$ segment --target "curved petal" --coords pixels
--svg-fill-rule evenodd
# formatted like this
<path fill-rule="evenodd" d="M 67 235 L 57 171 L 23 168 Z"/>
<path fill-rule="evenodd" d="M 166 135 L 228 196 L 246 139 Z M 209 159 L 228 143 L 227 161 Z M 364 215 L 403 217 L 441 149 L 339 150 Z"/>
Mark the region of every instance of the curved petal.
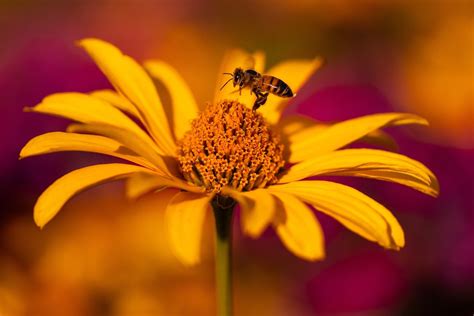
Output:
<path fill-rule="evenodd" d="M 311 210 L 307 206 L 294 196 L 280 191 L 273 191 L 272 193 L 278 199 L 277 210 L 273 225 L 279 237 L 288 250 L 297 256 L 304 259 L 312 261 L 323 259 L 325 255 L 324 246 L 324 237 L 323 232 L 317 219 Z"/>
<path fill-rule="evenodd" d="M 318 121 L 306 116 L 302 115 L 289 115 L 284 117 L 277 123 L 276 127 L 281 134 L 288 138 L 292 136 L 295 137 L 298 133 L 303 132 L 308 128 L 312 128 L 314 133 L 316 133 L 330 126 L 330 124 Z"/>
<path fill-rule="evenodd" d="M 323 59 L 319 57 L 311 60 L 290 60 L 280 63 L 268 70 L 267 74 L 278 78 L 284 81 L 292 90 L 295 95 L 311 76 L 320 68 L 323 63 Z M 269 96 L 267 102 L 259 110 L 260 112 L 270 124 L 276 125 L 288 103 L 288 99 L 283 99 L 276 96 Z"/>
<path fill-rule="evenodd" d="M 281 177 L 279 183 L 287 183 L 318 175 L 336 175 L 364 177 L 393 182 L 408 186 L 427 194 L 434 196 L 438 195 L 439 187 L 438 182 L 435 176 L 429 169 L 419 162 L 403 155 L 380 150 L 370 149 L 348 149 L 331 152 L 302 162 L 294 165 L 290 168 L 286 174 Z"/>
<path fill-rule="evenodd" d="M 41 103 L 31 108 L 25 108 L 25 110 L 35 112 L 59 116 L 76 121 L 89 124 L 97 123 L 120 127 L 131 131 L 140 136 L 147 135 L 138 125 L 116 108 L 104 101 L 89 95 L 81 93 L 72 93 L 59 93 L 50 95 L 43 99 Z"/>
<path fill-rule="evenodd" d="M 294 163 L 299 162 L 325 153 L 333 151 L 349 144 L 383 127 L 410 124 L 417 124 L 426 125 L 428 124 L 426 120 L 415 115 L 404 113 L 386 113 L 382 114 L 369 115 L 344 121 L 333 125 L 323 130 L 318 127 L 316 129 L 308 128 L 302 132 L 292 135 L 289 139 L 290 148 L 289 149 L 290 153 L 289 162 Z"/>
<path fill-rule="evenodd" d="M 81 93 L 57 93 L 49 96 L 43 99 L 42 102 L 34 107 L 24 109 L 27 111 L 37 112 L 47 114 L 60 116 L 69 119 L 86 124 L 101 124 L 113 126 L 133 133 L 137 138 L 145 142 L 151 147 L 159 151 L 158 147 L 144 131 L 134 122 L 122 112 L 108 103 L 104 101 L 89 95 Z"/>
<path fill-rule="evenodd" d="M 264 53 L 258 52 L 252 55 L 242 50 L 229 50 L 224 57 L 218 76 L 216 91 L 214 99 L 214 103 L 217 103 L 222 100 L 228 99 L 233 100 L 237 100 L 248 107 L 252 107 L 255 100 L 255 96 L 250 94 L 250 90 L 246 89 L 243 90 L 241 96 L 238 92 L 238 88 L 237 90 L 230 81 L 221 91 L 221 88 L 230 77 L 222 74 L 225 72 L 232 73 L 237 68 L 251 68 L 264 66 L 265 58 Z"/>
<path fill-rule="evenodd" d="M 320 211 L 329 215 L 354 232 L 372 241 L 375 241 L 383 247 L 397 250 L 404 246 L 405 242 L 404 237 L 404 233 L 400 225 L 394 216 L 385 207 L 361 192 L 344 185 L 327 181 L 298 181 L 286 184 L 270 186 L 268 189 L 273 191 L 289 193 L 312 205 Z"/>
<path fill-rule="evenodd" d="M 398 145 L 395 139 L 387 133 L 382 130 L 376 130 L 366 135 L 366 136 L 360 139 L 360 141 L 368 144 L 382 148 L 386 150 L 393 151 L 398 151 L 399 149 Z"/>
<path fill-rule="evenodd" d="M 168 204 L 165 215 L 165 220 L 167 227 L 168 237 L 173 251 L 178 259 L 183 263 L 187 265 L 193 265 L 199 262 L 200 258 L 200 247 L 202 235 L 202 230 L 206 212 L 208 211 L 212 195 L 199 194 L 190 192 L 178 192 Z"/>
<path fill-rule="evenodd" d="M 171 117 L 170 118 L 174 132 L 175 139 L 180 140 L 186 132 L 190 130 L 192 120 L 198 116 L 199 109 L 190 89 L 184 80 L 175 69 L 163 61 L 155 60 L 151 60 L 144 63 L 144 66 L 148 71 L 152 77 L 162 82 L 170 93 L 172 103 L 167 112 Z"/>
<path fill-rule="evenodd" d="M 38 199 L 34 208 L 34 219 L 36 224 L 42 228 L 55 216 L 69 199 L 78 193 L 98 184 L 124 177 L 137 172 L 149 172 L 149 170 L 139 166 L 124 164 L 101 164 L 87 167 L 75 170 L 58 179 L 45 190 Z"/>
<path fill-rule="evenodd" d="M 126 193 L 127 197 L 131 199 L 135 199 L 147 193 L 159 191 L 165 188 L 172 187 L 181 189 L 189 192 L 200 193 L 204 193 L 206 189 L 192 185 L 182 180 L 177 178 L 173 178 L 151 174 L 139 173 L 131 176 L 127 179 L 126 186 Z"/>
<path fill-rule="evenodd" d="M 146 126 L 162 151 L 166 154 L 171 155 L 175 153 L 175 145 L 169 127 L 164 110 L 153 83 L 151 79 L 140 65 L 130 57 L 124 54 L 117 48 L 111 44 L 98 39 L 89 38 L 79 41 L 79 45 L 85 49 L 101 70 L 107 77 L 111 83 L 121 94 L 125 96 L 135 105 L 146 121 Z"/>
<path fill-rule="evenodd" d="M 125 191 L 127 198 L 132 199 L 136 199 L 148 193 L 153 192 L 158 192 L 168 187 L 167 183 L 164 183 L 152 175 L 142 174 L 134 174 L 127 179 L 125 187 Z"/>
<path fill-rule="evenodd" d="M 172 164 L 172 159 L 166 159 L 160 155 L 150 143 L 143 141 L 132 133 L 130 133 L 126 130 L 117 127 L 97 124 L 70 124 L 67 129 L 68 132 L 79 133 L 86 133 L 97 134 L 105 136 L 115 140 L 122 144 L 126 147 L 129 148 L 152 163 L 155 167 L 154 169 L 164 174 L 177 175 L 177 166 Z"/>
<path fill-rule="evenodd" d="M 150 169 L 155 169 L 155 167 L 152 163 L 125 147 L 120 143 L 112 139 L 103 136 L 58 132 L 52 132 L 50 133 L 42 134 L 30 140 L 22 149 L 20 153 L 20 159 L 32 156 L 65 151 L 80 151 L 97 153 L 117 157 L 132 162 Z"/>
<path fill-rule="evenodd" d="M 337 123 L 330 123 L 318 121 L 303 115 L 289 115 L 281 119 L 276 126 L 285 144 L 287 145 L 291 142 L 288 140 L 298 138 L 298 133 L 305 133 L 307 136 L 306 129 L 311 129 L 312 133 L 316 134 L 324 130 Z M 376 130 L 359 139 L 360 141 L 383 148 L 387 150 L 396 151 L 398 150 L 398 146 L 394 139 L 389 135 L 381 130 Z"/>
<path fill-rule="evenodd" d="M 221 192 L 224 194 L 228 194 L 238 202 L 241 208 L 241 226 L 244 233 L 254 238 L 258 238 L 272 221 L 274 217 L 276 204 L 271 194 L 266 189 L 258 189 L 246 192 L 242 192 L 230 189 L 231 188 L 226 188 Z"/>
<path fill-rule="evenodd" d="M 129 114 L 141 120 L 144 125 L 146 124 L 141 115 L 138 111 L 136 107 L 127 99 L 123 97 L 115 91 L 106 89 L 104 90 L 97 90 L 90 93 L 91 96 L 95 97 L 107 102 L 117 108 L 124 112 Z"/>

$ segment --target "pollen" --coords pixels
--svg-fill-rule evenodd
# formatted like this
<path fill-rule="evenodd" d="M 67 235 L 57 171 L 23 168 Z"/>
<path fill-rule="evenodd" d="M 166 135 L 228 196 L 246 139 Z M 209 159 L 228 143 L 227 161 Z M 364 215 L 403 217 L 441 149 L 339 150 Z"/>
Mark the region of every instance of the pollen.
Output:
<path fill-rule="evenodd" d="M 205 187 L 208 192 L 219 193 L 223 187 L 229 186 L 241 191 L 248 191 L 276 183 L 285 163 L 283 159 L 283 146 L 278 135 L 273 132 L 260 113 L 253 111 L 242 104 L 235 101 L 224 100 L 216 104 L 210 104 L 191 125 L 191 130 L 187 132 L 179 143 L 178 159 L 181 171 L 186 180 L 197 185 Z"/>

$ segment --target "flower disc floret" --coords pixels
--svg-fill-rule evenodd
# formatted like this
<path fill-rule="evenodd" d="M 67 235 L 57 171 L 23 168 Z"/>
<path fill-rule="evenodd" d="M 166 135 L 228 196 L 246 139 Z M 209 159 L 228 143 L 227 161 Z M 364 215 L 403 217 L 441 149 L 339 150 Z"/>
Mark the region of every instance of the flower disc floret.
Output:
<path fill-rule="evenodd" d="M 204 186 L 208 192 L 219 193 L 224 186 L 230 186 L 240 191 L 249 191 L 256 188 L 260 188 L 277 182 L 278 176 L 284 165 L 283 152 L 284 147 L 279 138 L 270 128 L 261 115 L 238 102 L 225 100 L 216 104 L 209 105 L 191 125 L 191 130 L 186 133 L 179 145 L 178 157 L 182 173 L 186 180 L 200 186 Z"/>

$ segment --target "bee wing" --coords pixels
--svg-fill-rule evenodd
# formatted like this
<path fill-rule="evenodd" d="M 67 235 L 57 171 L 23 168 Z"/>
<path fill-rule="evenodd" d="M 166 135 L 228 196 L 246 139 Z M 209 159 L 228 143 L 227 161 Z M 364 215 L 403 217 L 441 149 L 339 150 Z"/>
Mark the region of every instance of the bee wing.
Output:
<path fill-rule="evenodd" d="M 252 55 L 248 55 L 248 56 L 245 60 L 242 66 L 242 68 L 246 70 L 249 69 L 254 69 L 255 65 L 255 60 Z"/>
<path fill-rule="evenodd" d="M 254 67 L 253 69 L 260 73 L 264 73 L 265 69 L 265 67 L 266 57 L 264 52 L 259 50 L 259 51 L 254 52 L 252 55 L 254 62 Z"/>
<path fill-rule="evenodd" d="M 242 66 L 243 69 L 253 69 L 258 72 L 262 73 L 264 71 L 265 63 L 265 54 L 261 51 L 257 51 L 247 57 Z"/>

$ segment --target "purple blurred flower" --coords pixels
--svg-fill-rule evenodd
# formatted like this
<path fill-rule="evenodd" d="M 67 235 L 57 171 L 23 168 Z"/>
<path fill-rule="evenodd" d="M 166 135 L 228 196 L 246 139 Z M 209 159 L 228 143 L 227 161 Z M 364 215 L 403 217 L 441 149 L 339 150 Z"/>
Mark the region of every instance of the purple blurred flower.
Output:
<path fill-rule="evenodd" d="M 402 294 L 406 281 L 402 270 L 392 259 L 389 254 L 382 252 L 365 251 L 358 254 L 331 265 L 327 268 L 322 270 L 318 275 L 311 279 L 307 285 L 307 293 L 314 310 L 319 315 L 370 310 L 383 308 L 395 304 Z"/>

